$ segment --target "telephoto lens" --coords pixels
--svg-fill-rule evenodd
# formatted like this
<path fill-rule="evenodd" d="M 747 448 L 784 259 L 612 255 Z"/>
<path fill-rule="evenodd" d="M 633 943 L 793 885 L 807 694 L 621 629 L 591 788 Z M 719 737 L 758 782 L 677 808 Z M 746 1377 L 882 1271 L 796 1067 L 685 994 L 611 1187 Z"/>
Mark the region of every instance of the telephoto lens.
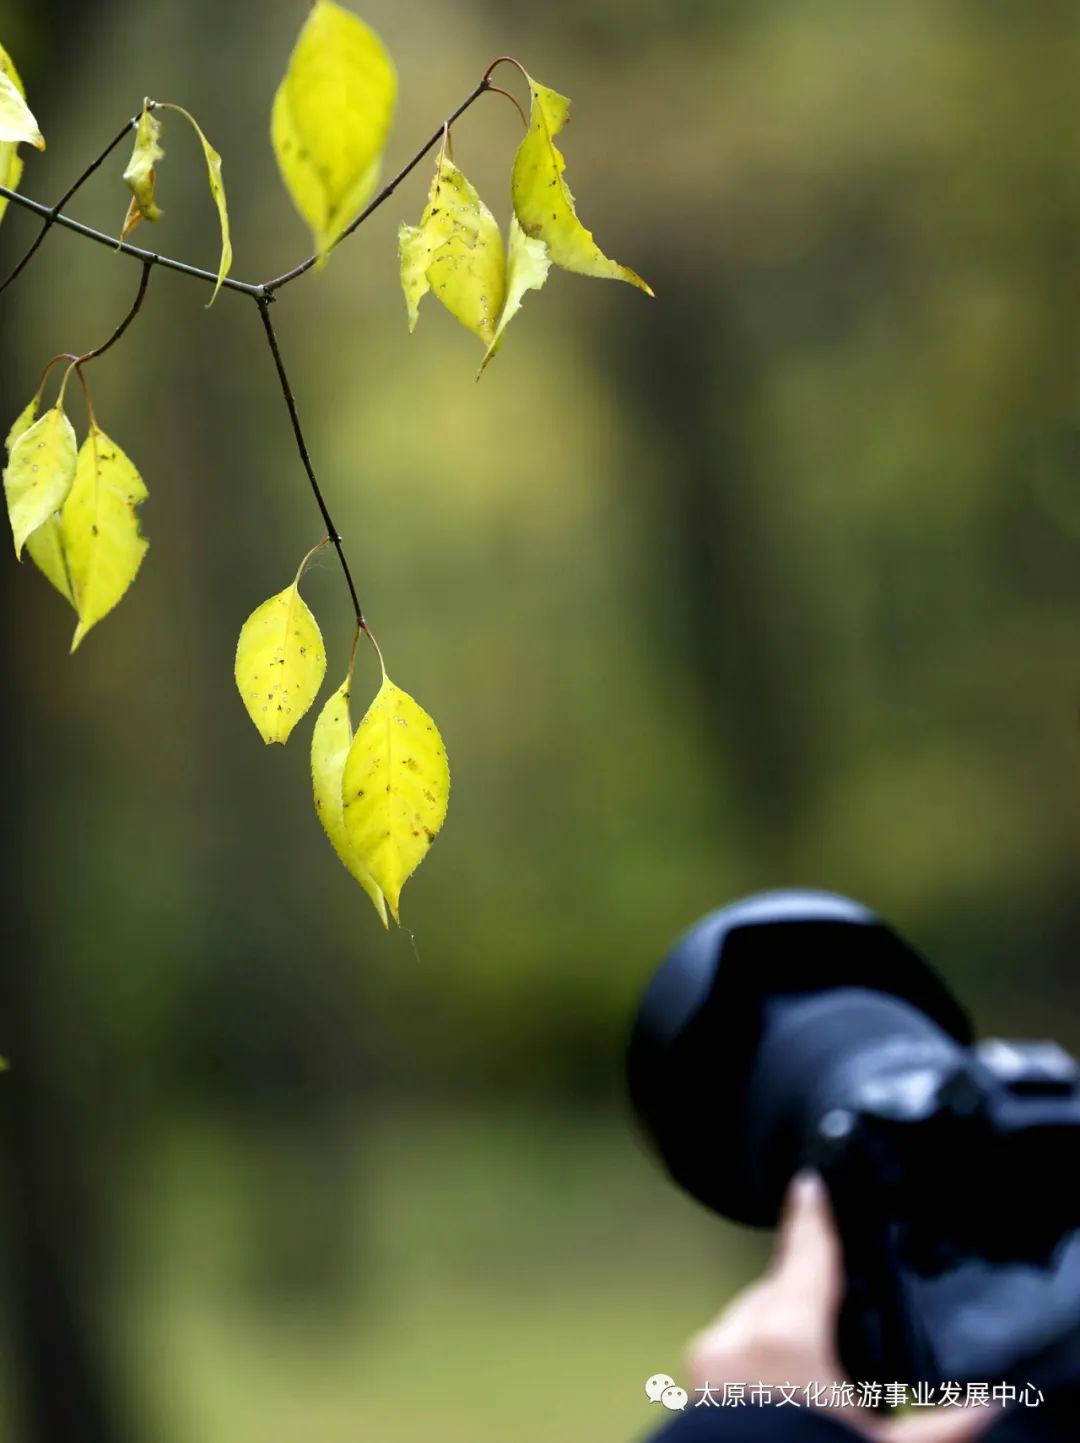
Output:
<path fill-rule="evenodd" d="M 630 1092 L 637 1115 L 672 1177 L 706 1206 L 734 1221 L 773 1226 L 790 1179 L 801 1166 L 815 1166 L 825 1177 L 843 1246 L 847 1286 L 837 1329 L 841 1354 L 852 1377 L 928 1383 L 1016 1378 L 1080 1329 L 1080 1092 L 1077 1063 L 1054 1043 L 974 1042 L 968 1015 L 921 956 L 866 907 L 827 892 L 785 891 L 752 897 L 707 915 L 678 942 L 647 987 L 632 1034 L 628 1062 Z"/>

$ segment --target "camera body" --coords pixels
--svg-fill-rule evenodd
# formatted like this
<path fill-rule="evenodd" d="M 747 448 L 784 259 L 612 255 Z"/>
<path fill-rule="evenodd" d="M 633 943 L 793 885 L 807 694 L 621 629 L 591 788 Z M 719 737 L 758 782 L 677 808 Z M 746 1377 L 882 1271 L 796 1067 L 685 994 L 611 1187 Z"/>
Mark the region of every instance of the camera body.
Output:
<path fill-rule="evenodd" d="M 801 1166 L 817 1167 L 827 1183 L 843 1244 L 847 1282 L 837 1338 L 845 1367 L 856 1380 L 920 1383 L 1025 1382 L 1027 1367 L 1080 1330 L 1080 1067 L 1056 1043 L 973 1042 L 969 1018 L 922 958 L 874 915 L 849 899 L 813 892 L 779 892 L 751 898 L 703 918 L 673 949 L 644 994 L 629 1051 L 629 1081 L 636 1112 L 673 1177 L 708 1207 L 739 1222 L 773 1226 L 789 1180 Z"/>

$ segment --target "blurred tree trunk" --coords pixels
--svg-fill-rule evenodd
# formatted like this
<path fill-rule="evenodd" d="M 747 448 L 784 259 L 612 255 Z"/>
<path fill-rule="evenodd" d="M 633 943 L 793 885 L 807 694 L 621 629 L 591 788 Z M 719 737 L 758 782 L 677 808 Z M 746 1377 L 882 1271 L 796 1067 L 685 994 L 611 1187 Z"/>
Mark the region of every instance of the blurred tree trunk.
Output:
<path fill-rule="evenodd" d="M 720 286 L 693 290 L 694 266 L 674 270 L 672 256 L 656 251 L 642 267 L 662 299 L 654 306 L 625 305 L 619 310 L 611 367 L 633 391 L 627 407 L 645 417 L 658 442 L 660 494 L 647 502 L 649 512 L 667 520 L 673 550 L 657 550 L 642 563 L 645 574 L 660 569 L 647 589 L 650 614 L 662 614 L 689 658 L 722 775 L 734 787 L 734 814 L 749 819 L 752 836 L 770 870 L 786 862 L 791 819 L 801 813 L 810 787 L 806 742 L 812 726 L 805 673 L 791 664 L 805 619 L 798 614 L 774 503 L 760 488 L 746 420 L 754 415 L 756 392 L 754 357 Z"/>
<path fill-rule="evenodd" d="M 10 1262 L 10 1324 L 20 1435 L 27 1443 L 116 1443 L 124 1437 L 107 1372 L 93 1275 L 101 1257 L 102 1219 L 93 1204 L 90 1183 L 95 1153 L 92 1104 L 49 1039 L 57 1035 L 50 1021 L 53 1008 L 63 1005 L 52 958 L 43 956 L 32 903 L 35 892 L 32 855 L 19 846 L 33 801 L 24 764 L 37 724 L 34 687 L 18 685 L 32 663 L 19 642 L 14 591 L 23 583 L 9 557 L 2 569 L 3 625 L 0 629 L 0 664 L 10 699 L 0 724 L 0 783 L 9 849 L 0 884 L 6 936 L 0 963 L 0 1045 L 13 1064 L 0 1085 L 0 1123 L 7 1196 L 5 1245 Z M 54 100 L 59 103 L 65 78 L 78 64 L 91 27 L 102 22 L 108 0 L 89 7 L 67 0 L 40 0 L 23 19 L 35 42 L 18 61 L 38 114 L 47 114 Z M 17 394 L 10 343 L 0 345 L 0 396 Z M 15 289 L 1 298 L 0 336 L 7 340 L 17 299 Z M 5 257 L 13 257 L 19 247 L 4 246 Z"/>

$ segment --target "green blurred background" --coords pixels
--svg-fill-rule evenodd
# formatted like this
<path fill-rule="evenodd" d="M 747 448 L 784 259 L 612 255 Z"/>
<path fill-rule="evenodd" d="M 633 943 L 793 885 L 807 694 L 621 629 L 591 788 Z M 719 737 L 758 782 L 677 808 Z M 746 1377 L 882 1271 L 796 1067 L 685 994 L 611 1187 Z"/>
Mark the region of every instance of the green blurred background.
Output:
<path fill-rule="evenodd" d="M 131 595 L 70 659 L 70 614 L 32 568 L 3 565 L 4 948 L 0 1048 L 15 1064 L 2 1085 L 0 1436 L 29 1443 L 532 1442 L 639 1437 L 653 1422 L 641 1386 L 648 1373 L 678 1370 L 683 1341 L 761 1261 L 765 1243 L 705 1214 L 666 1183 L 636 1138 L 622 1098 L 621 1049 L 639 989 L 669 941 L 703 911 L 749 889 L 797 882 L 849 892 L 878 907 L 938 961 L 987 1031 L 1053 1035 L 1076 1047 L 1080 703 L 1080 409 L 1077 402 L 1080 9 L 1062 3 L 656 0 L 370 4 L 362 8 L 399 63 L 402 100 L 386 163 L 390 174 L 506 51 L 577 102 L 564 147 L 583 216 L 607 251 L 647 277 L 658 297 L 554 272 L 477 386 L 478 344 L 429 299 L 411 338 L 396 277 L 395 228 L 423 208 L 426 163 L 321 273 L 284 291 L 274 314 L 312 450 L 392 675 L 435 715 L 447 741 L 455 785 L 446 830 L 405 894 L 406 933 L 386 934 L 322 837 L 309 798 L 306 723 L 284 752 L 261 746 L 231 681 L 237 629 L 321 536 L 252 303 L 159 271 L 132 331 L 91 373 L 98 416 L 144 471 L 151 552 Z M 267 135 L 269 104 L 306 5 L 1 0 L 0 37 L 18 62 L 50 149 L 28 157 L 23 189 L 50 204 L 147 93 L 191 108 L 224 158 L 239 277 L 267 278 L 307 254 L 307 237 L 277 177 Z M 57 230 L 0 306 L 0 426 L 23 407 L 48 356 L 104 340 L 135 294 L 137 266 Z M 158 181 L 165 218 L 134 240 L 213 265 L 215 225 L 195 144 L 173 120 Z M 455 157 L 504 220 L 519 120 L 490 96 L 455 127 Z M 350 643 L 347 597 L 331 557 L 305 583 L 338 679 Z M 70 213 L 115 233 L 126 208 L 125 146 L 70 205 Z M 0 231 L 0 271 L 22 254 L 38 223 L 12 206 Z M 368 656 L 354 694 L 376 688 Z"/>

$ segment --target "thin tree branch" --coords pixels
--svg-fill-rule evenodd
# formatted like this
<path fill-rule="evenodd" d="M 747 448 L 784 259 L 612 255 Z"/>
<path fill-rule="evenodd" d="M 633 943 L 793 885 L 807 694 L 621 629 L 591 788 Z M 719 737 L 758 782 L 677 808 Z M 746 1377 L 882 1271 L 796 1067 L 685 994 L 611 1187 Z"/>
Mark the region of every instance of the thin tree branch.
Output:
<path fill-rule="evenodd" d="M 270 316 L 270 305 L 275 297 L 265 293 L 257 298 L 257 304 L 291 422 L 299 454 L 325 525 L 329 539 L 335 547 L 350 594 L 358 628 L 366 631 L 366 623 L 353 579 L 343 547 L 342 539 L 331 516 L 315 474 L 302 430 L 295 401 L 284 365 L 279 345 Z"/>
<path fill-rule="evenodd" d="M 53 208 L 0 184 L 0 196 L 44 218 L 43 230 L 4 285 L 9 284 L 26 264 L 49 229 L 55 224 L 138 260 L 144 265 L 136 297 L 125 318 L 106 342 L 81 356 L 69 358 L 85 388 L 82 365 L 102 354 L 118 341 L 140 310 L 147 288 L 151 269 L 155 264 L 210 284 L 218 284 L 217 274 L 119 240 L 62 214 L 61 208 L 138 121 L 133 118 Z M 250 296 L 256 301 L 293 429 L 298 451 L 330 540 L 336 550 L 353 605 L 358 631 L 369 633 L 339 533 L 325 501 L 311 461 L 270 313 L 275 291 L 312 269 L 318 257 L 314 254 L 289 271 L 264 284 L 256 284 L 225 277 L 221 283 L 227 289 Z M 449 132 L 450 126 L 492 86 L 490 78 L 496 60 L 475 87 L 408 162 L 343 231 L 335 246 L 359 228 L 393 193 L 399 185 Z"/>
<path fill-rule="evenodd" d="M 34 255 L 53 225 L 58 220 L 61 209 L 100 166 L 137 123 L 137 116 L 127 121 L 122 129 L 99 155 L 85 169 L 59 199 L 48 214 L 38 235 L 21 259 L 0 286 L 0 294 L 15 280 Z"/>
<path fill-rule="evenodd" d="M 136 296 L 126 315 L 108 339 L 102 345 L 81 354 L 70 353 L 58 353 L 47 362 L 40 375 L 35 396 L 40 397 L 51 369 L 62 361 L 69 362 L 69 370 L 79 369 L 79 379 L 85 384 L 81 369 L 82 365 L 102 355 L 116 343 L 131 324 L 141 307 L 147 289 L 152 262 L 146 261 L 144 266 Z"/>
<path fill-rule="evenodd" d="M 218 279 L 217 274 L 185 263 L 168 256 L 148 251 L 117 239 L 60 213 L 54 214 L 50 208 L 0 184 L 0 195 L 13 203 L 44 217 L 50 217 L 54 223 L 121 253 L 144 262 L 150 262 L 216 286 Z M 226 288 L 257 298 L 263 295 L 263 286 L 225 277 L 221 284 Z"/>
<path fill-rule="evenodd" d="M 432 149 L 441 141 L 448 128 L 491 86 L 486 75 L 468 96 L 438 128 L 419 150 L 345 229 L 334 244 L 334 248 L 350 235 L 361 225 L 393 194 L 397 187 Z M 263 288 L 266 293 L 270 294 L 304 274 L 315 265 L 318 257 L 314 254 L 291 270 L 265 283 Z"/>
<path fill-rule="evenodd" d="M 126 315 L 107 340 L 99 346 L 79 356 L 76 363 L 79 366 L 99 357 L 107 351 L 121 338 L 140 310 L 146 293 L 152 268 L 155 263 L 154 259 L 148 259 L 143 262 L 143 267 L 136 296 Z"/>
<path fill-rule="evenodd" d="M 136 121 L 132 120 L 56 206 L 51 207 L 0 184 L 0 197 L 42 217 L 46 222 L 41 234 L 5 285 L 19 273 L 49 228 L 54 224 L 146 263 L 152 263 L 213 285 L 218 283 L 217 274 L 159 253 L 151 252 L 116 239 L 61 213 L 60 207 L 117 145 Z M 468 95 L 416 153 L 345 229 L 335 243 L 335 247 L 356 230 L 393 194 L 397 187 L 441 139 L 447 129 L 487 91 L 496 88 L 491 85 L 488 72 Z M 247 282 L 226 276 L 221 283 L 223 287 L 259 300 L 309 271 L 316 264 L 317 256 L 313 255 L 290 270 L 263 284 Z"/>

